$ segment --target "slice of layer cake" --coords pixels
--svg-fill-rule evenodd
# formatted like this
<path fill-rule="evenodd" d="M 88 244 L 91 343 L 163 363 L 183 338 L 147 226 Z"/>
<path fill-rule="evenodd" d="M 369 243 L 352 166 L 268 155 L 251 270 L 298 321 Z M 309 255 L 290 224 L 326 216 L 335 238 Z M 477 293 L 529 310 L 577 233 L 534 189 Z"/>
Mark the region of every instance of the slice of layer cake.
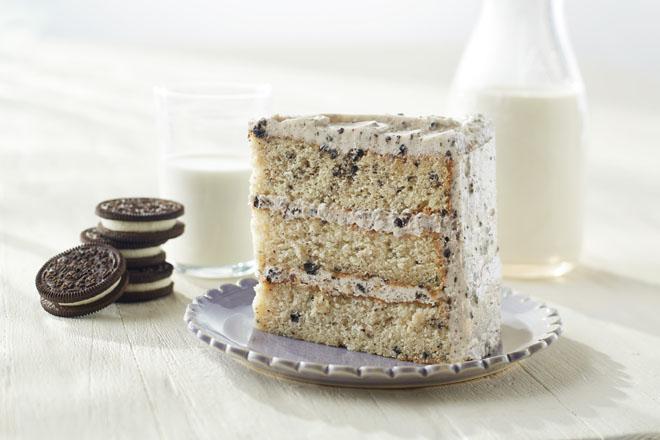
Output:
<path fill-rule="evenodd" d="M 500 297 L 501 271 L 496 241 L 495 188 L 495 153 L 492 124 L 479 115 L 460 121 L 438 117 L 414 118 L 401 116 L 323 115 L 311 117 L 273 117 L 250 124 L 253 172 L 251 180 L 252 226 L 259 281 L 253 305 L 257 330 L 419 363 L 453 362 L 484 357 L 498 346 L 500 337 Z"/>

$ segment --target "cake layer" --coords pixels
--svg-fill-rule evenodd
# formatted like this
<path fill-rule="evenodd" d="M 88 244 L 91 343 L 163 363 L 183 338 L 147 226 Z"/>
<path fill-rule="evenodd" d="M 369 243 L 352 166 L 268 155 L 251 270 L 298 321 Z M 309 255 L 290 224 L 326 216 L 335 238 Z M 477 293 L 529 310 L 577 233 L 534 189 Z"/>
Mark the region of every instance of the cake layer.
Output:
<path fill-rule="evenodd" d="M 400 143 L 401 152 L 395 156 L 377 154 L 369 150 L 355 148 L 344 153 L 328 145 L 329 143 L 315 144 L 283 138 L 253 138 L 253 161 L 252 192 L 256 194 L 283 196 L 292 199 L 316 204 L 323 203 L 337 206 L 350 210 L 372 210 L 379 209 L 396 213 L 405 211 L 413 214 L 418 212 L 446 214 L 450 211 L 448 193 L 452 178 L 452 158 L 444 155 L 432 157 L 417 158 L 406 155 L 406 144 Z"/>
<path fill-rule="evenodd" d="M 267 332 L 328 345 L 344 347 L 354 351 L 359 351 L 423 363 L 437 363 L 463 360 L 451 355 L 446 304 L 435 306 L 413 303 L 387 304 L 374 299 L 341 295 L 335 296 L 325 294 L 315 287 L 305 287 L 289 283 L 274 284 L 262 283 L 255 288 L 257 294 L 253 303 L 256 328 Z"/>
<path fill-rule="evenodd" d="M 397 237 L 393 235 L 366 231 L 353 226 L 344 226 L 315 219 L 285 219 L 280 213 L 267 210 L 253 209 L 252 226 L 257 266 L 262 271 L 269 266 L 301 269 L 311 275 L 315 275 L 321 270 L 367 279 L 377 277 L 393 284 L 427 289 L 435 300 L 440 294 L 444 284 L 446 259 L 451 256 L 444 239 L 436 234 L 426 233 L 419 237 L 407 236 Z"/>

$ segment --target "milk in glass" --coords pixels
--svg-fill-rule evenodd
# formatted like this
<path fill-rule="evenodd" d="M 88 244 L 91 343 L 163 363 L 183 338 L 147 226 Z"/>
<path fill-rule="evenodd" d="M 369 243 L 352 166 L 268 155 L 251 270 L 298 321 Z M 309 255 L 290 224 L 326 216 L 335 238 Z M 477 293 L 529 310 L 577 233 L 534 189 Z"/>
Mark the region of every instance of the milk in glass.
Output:
<path fill-rule="evenodd" d="M 253 259 L 250 224 L 249 191 L 250 167 L 248 161 L 219 155 L 202 154 L 174 156 L 164 159 L 161 166 L 160 185 L 162 197 L 178 201 L 185 205 L 185 213 L 181 220 L 185 223 L 185 233 L 180 237 L 167 243 L 164 247 L 168 253 L 176 256 L 177 264 L 188 266 L 223 266 L 248 261 Z"/>
<path fill-rule="evenodd" d="M 160 197 L 178 201 L 184 205 L 185 211 L 182 221 L 186 224 L 184 235 L 164 245 L 168 260 L 173 263 L 177 271 L 202 278 L 222 278 L 244 276 L 255 270 L 250 225 L 249 186 L 250 167 L 247 135 L 249 121 L 267 115 L 271 86 L 260 84 L 197 82 L 155 87 L 160 144 Z"/>

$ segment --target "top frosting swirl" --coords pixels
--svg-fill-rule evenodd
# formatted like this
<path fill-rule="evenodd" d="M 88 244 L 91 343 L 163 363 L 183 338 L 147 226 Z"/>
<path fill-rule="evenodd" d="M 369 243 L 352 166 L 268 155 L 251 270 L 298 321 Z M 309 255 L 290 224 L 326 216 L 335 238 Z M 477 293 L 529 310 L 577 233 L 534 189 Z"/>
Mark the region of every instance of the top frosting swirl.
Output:
<path fill-rule="evenodd" d="M 290 117 L 277 115 L 257 121 L 250 121 L 250 133 L 258 138 L 275 137 L 288 138 L 320 145 L 330 150 L 335 149 L 345 153 L 358 148 L 384 155 L 389 154 L 396 156 L 419 156 L 443 154 L 447 156 L 462 155 L 487 143 L 494 136 L 493 123 L 480 114 L 469 116 L 460 121 L 455 119 L 436 116 L 418 117 L 408 117 L 401 115 L 348 115 L 323 114 L 312 116 L 302 116 Z"/>

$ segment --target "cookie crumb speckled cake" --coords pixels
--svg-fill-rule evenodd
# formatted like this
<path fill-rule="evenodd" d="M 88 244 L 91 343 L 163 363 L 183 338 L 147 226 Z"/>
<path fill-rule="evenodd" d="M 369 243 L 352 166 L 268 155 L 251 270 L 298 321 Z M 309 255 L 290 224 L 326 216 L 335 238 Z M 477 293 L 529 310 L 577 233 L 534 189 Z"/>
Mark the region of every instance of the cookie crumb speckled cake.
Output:
<path fill-rule="evenodd" d="M 357 115 L 322 115 L 307 117 L 271 117 L 250 124 L 253 172 L 251 180 L 252 227 L 259 282 L 253 304 L 256 328 L 269 333 L 420 363 L 446 363 L 486 357 L 500 342 L 500 301 L 501 267 L 497 251 L 495 201 L 495 150 L 492 123 L 479 115 L 460 121 L 439 117 L 420 117 Z"/>

